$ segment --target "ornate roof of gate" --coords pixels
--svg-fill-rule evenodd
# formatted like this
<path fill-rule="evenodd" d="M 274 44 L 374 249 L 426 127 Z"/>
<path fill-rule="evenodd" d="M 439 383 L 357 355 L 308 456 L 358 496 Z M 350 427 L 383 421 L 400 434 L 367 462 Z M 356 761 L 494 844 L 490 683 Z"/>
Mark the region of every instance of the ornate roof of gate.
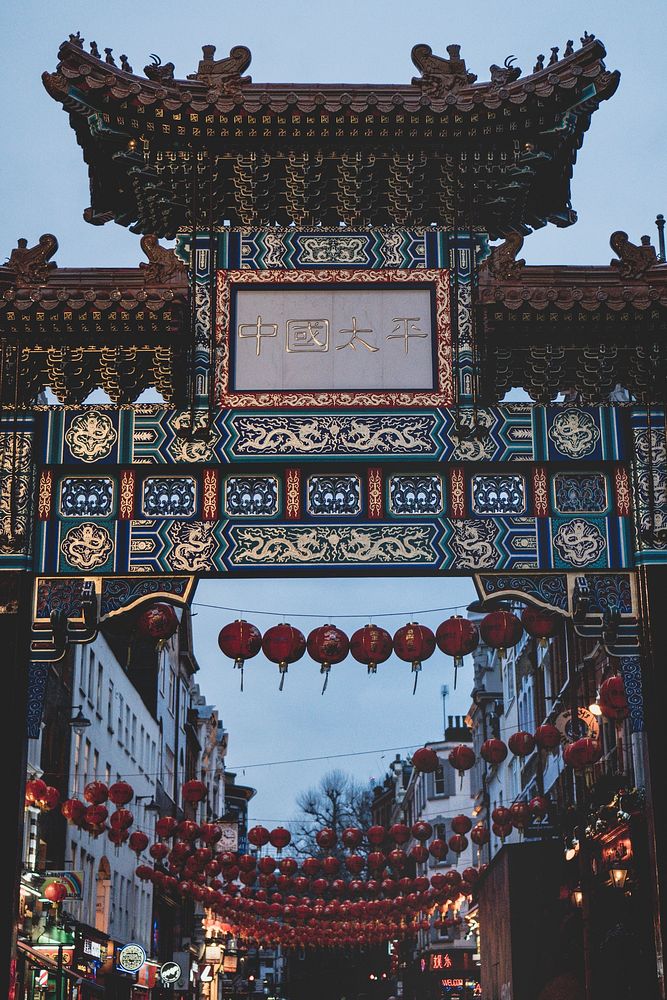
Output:
<path fill-rule="evenodd" d="M 252 55 L 243 45 L 232 48 L 228 57 L 215 59 L 215 46 L 205 46 L 197 71 L 184 80 L 174 78 L 174 63 L 162 64 L 156 55 L 142 77 L 135 74 L 123 54 L 117 67 L 110 48 L 102 59 L 95 41 L 87 53 L 78 33 L 60 47 L 57 71 L 43 74 L 45 88 L 67 111 L 89 167 L 92 205 L 83 214 L 94 225 L 114 220 L 139 232 L 172 237 L 179 227 L 204 227 L 227 220 L 234 225 L 436 225 L 482 228 L 493 236 L 528 232 L 549 222 L 565 227 L 577 219 L 570 205 L 571 169 L 594 110 L 616 90 L 620 74 L 605 69 L 603 43 L 586 33 L 577 50 L 569 40 L 561 59 L 555 46 L 547 63 L 542 55 L 526 77 L 510 58 L 490 68 L 490 80 L 482 83 L 468 70 L 457 45 L 448 45 L 446 58 L 434 54 L 429 45 L 415 45 L 411 55 L 419 73 L 407 84 L 261 84 L 244 75 Z"/>

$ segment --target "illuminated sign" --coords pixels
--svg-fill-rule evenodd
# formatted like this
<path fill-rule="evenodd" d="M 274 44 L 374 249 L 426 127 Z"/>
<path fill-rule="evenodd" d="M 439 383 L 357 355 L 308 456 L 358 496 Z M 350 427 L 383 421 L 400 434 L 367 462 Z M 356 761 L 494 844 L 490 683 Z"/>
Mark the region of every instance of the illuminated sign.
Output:
<path fill-rule="evenodd" d="M 442 953 L 440 952 L 430 954 L 430 971 L 437 971 L 445 969 L 451 969 L 453 966 L 453 961 L 451 955 L 447 952 Z"/>
<path fill-rule="evenodd" d="M 83 952 L 95 958 L 102 959 L 102 943 L 88 939 L 84 939 L 83 946 Z"/>
<path fill-rule="evenodd" d="M 146 963 L 146 953 L 142 946 L 135 943 L 131 943 L 124 946 L 120 951 L 118 957 L 118 967 L 123 971 L 130 973 L 135 973 Z"/>
<path fill-rule="evenodd" d="M 448 989 L 455 988 L 463 988 L 464 984 L 464 978 L 441 978 L 441 984 L 444 988 Z"/>
<path fill-rule="evenodd" d="M 176 984 L 180 980 L 182 972 L 181 967 L 175 962 L 171 961 L 163 964 L 160 968 L 159 973 L 159 977 L 164 986 Z"/>

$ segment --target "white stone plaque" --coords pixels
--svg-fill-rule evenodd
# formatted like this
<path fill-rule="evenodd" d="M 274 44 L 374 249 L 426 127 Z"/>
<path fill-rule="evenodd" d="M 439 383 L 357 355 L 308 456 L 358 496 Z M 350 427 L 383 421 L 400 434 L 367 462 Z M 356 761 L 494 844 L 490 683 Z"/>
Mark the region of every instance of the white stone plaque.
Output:
<path fill-rule="evenodd" d="M 238 391 L 284 391 L 433 390 L 435 382 L 434 339 L 431 292 L 424 288 L 339 288 L 241 288 L 236 291 L 231 331 L 232 361 L 231 389 Z"/>

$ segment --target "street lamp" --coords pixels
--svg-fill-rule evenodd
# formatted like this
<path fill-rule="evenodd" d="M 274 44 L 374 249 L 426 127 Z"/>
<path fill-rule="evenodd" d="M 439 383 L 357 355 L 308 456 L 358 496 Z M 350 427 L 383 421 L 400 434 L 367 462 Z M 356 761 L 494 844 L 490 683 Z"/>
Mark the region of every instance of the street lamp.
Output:
<path fill-rule="evenodd" d="M 153 795 L 142 795 L 134 797 L 136 803 L 137 802 L 147 799 L 149 800 L 144 807 L 145 811 L 156 812 L 160 812 L 160 807 L 156 802 Z"/>
<path fill-rule="evenodd" d="M 77 714 L 69 720 L 69 725 L 73 732 L 80 736 L 87 727 L 91 726 L 91 720 L 84 716 L 82 712 L 82 705 L 72 706 L 72 711 L 78 709 Z"/>
<path fill-rule="evenodd" d="M 609 872 L 612 885 L 620 890 L 624 889 L 628 874 L 628 867 L 621 862 L 616 862 L 610 867 Z"/>
<path fill-rule="evenodd" d="M 583 908 L 583 893 L 581 888 L 577 887 L 571 891 L 571 900 L 574 906 L 578 908 Z"/>

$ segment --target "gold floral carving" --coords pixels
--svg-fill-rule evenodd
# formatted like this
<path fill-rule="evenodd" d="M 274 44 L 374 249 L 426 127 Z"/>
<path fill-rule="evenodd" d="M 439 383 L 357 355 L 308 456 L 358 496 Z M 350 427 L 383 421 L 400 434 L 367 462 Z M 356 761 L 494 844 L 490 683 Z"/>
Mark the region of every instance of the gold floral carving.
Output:
<path fill-rule="evenodd" d="M 631 511 L 631 499 L 628 474 L 626 469 L 619 465 L 615 472 L 615 483 L 617 508 L 619 516 L 628 516 Z"/>
<path fill-rule="evenodd" d="M 117 433 L 109 416 L 98 411 L 93 410 L 79 415 L 74 418 L 65 434 L 65 439 L 72 455 L 83 462 L 92 463 L 109 456 L 117 439 Z"/>
<path fill-rule="evenodd" d="M 288 469 L 286 473 L 286 517 L 289 519 L 294 519 L 299 517 L 300 509 L 300 474 L 298 469 Z"/>
<path fill-rule="evenodd" d="M 212 520 L 217 516 L 218 506 L 218 479 L 217 470 L 213 469 L 205 469 L 203 475 L 202 502 L 202 515 L 205 520 Z"/>
<path fill-rule="evenodd" d="M 430 527 L 413 525 L 366 527 L 336 525 L 332 526 L 263 526 L 239 527 L 232 531 L 236 546 L 231 558 L 235 565 L 302 564 L 369 564 L 434 563 L 438 557 L 431 543 L 432 531 Z"/>
<path fill-rule="evenodd" d="M 385 406 L 400 407 L 439 407 L 451 405 L 454 398 L 452 364 L 452 338 L 450 308 L 449 271 L 442 269 L 361 269 L 355 270 L 316 269 L 312 270 L 237 270 L 217 272 L 217 325 L 216 336 L 218 344 L 215 377 L 216 393 L 221 406 L 236 409 L 310 406 L 315 407 Z M 347 283 L 385 285 L 412 283 L 416 281 L 432 283 L 435 294 L 436 362 L 437 390 L 346 391 L 342 392 L 297 390 L 291 392 L 253 391 L 239 392 L 231 390 L 230 310 L 232 286 L 243 284 L 270 284 L 318 285 L 323 288 L 341 286 Z"/>
<path fill-rule="evenodd" d="M 85 571 L 91 571 L 105 564 L 113 548 L 113 542 L 109 531 L 103 526 L 90 522 L 85 522 L 69 530 L 61 543 L 61 550 L 67 562 L 72 566 Z"/>
<path fill-rule="evenodd" d="M 119 495 L 119 517 L 122 519 L 128 519 L 132 517 L 134 505 L 134 474 L 130 471 L 124 471 L 121 476 Z"/>
<path fill-rule="evenodd" d="M 43 520 L 48 518 L 51 512 L 52 496 L 53 475 L 50 470 L 46 470 L 41 473 L 39 484 L 38 497 L 38 515 L 39 519 Z"/>
<path fill-rule="evenodd" d="M 533 475 L 533 487 L 535 514 L 539 517 L 544 517 L 548 515 L 548 494 L 546 470 L 542 467 L 535 467 Z"/>
<path fill-rule="evenodd" d="M 383 500 L 382 491 L 382 473 L 380 469 L 376 468 L 372 468 L 368 470 L 367 488 L 368 492 L 368 509 L 369 517 L 376 519 L 382 517 L 382 504 Z"/>
<path fill-rule="evenodd" d="M 463 470 L 459 468 L 452 468 L 450 477 L 451 509 L 453 517 L 463 517 L 465 510 L 465 488 Z"/>

